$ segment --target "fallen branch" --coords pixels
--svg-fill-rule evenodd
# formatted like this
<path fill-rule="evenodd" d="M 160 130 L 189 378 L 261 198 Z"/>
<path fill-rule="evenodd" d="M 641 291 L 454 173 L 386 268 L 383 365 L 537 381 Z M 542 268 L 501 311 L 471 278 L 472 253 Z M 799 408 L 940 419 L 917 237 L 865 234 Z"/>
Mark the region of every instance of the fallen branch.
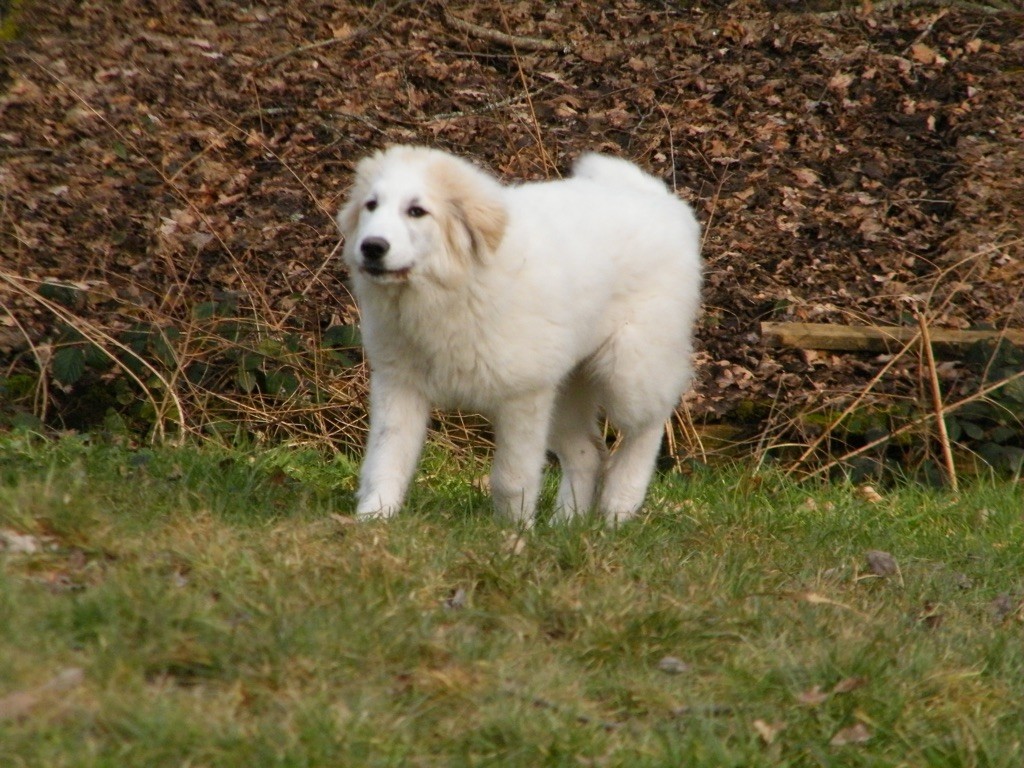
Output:
<path fill-rule="evenodd" d="M 369 33 L 372 29 L 368 27 L 360 27 L 348 34 L 337 38 L 331 38 L 317 41 L 291 49 L 281 54 L 265 59 L 257 64 L 257 68 L 271 67 L 292 56 L 298 55 L 330 46 L 352 42 Z"/>
<path fill-rule="evenodd" d="M 994 0 L 990 3 L 976 2 L 968 0 L 882 0 L 884 1 L 864 6 L 853 5 L 849 7 L 836 10 L 818 12 L 811 15 L 823 20 L 827 20 L 866 12 L 876 14 L 914 9 L 924 7 L 973 11 L 989 15 L 1005 13 L 1020 13 L 1020 10 L 1003 0 Z M 798 12 L 790 15 L 797 16 L 804 15 Z"/>
<path fill-rule="evenodd" d="M 761 327 L 762 337 L 766 345 L 773 347 L 791 347 L 809 349 L 851 351 L 890 352 L 916 340 L 918 329 L 904 326 L 870 326 L 777 322 L 762 322 Z M 975 330 L 931 329 L 931 339 L 936 351 L 946 352 L 968 346 L 979 341 L 1005 339 L 1016 345 L 1024 345 L 1024 330 Z"/>
<path fill-rule="evenodd" d="M 515 50 L 542 51 L 566 53 L 572 49 L 568 44 L 542 38 L 514 35 L 502 32 L 470 22 L 446 13 L 444 17 L 446 23 L 453 29 L 475 38 L 500 45 Z"/>

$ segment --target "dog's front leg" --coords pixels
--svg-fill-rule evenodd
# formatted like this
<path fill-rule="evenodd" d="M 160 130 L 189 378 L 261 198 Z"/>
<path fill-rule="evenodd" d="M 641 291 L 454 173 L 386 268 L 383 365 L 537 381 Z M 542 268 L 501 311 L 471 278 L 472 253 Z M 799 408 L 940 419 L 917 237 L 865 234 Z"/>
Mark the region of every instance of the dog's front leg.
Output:
<path fill-rule="evenodd" d="M 553 393 L 541 392 L 508 401 L 494 416 L 494 424 L 496 448 L 490 484 L 496 513 L 523 526 L 531 526 L 533 522 L 546 454 L 546 448 L 554 397 Z"/>
<path fill-rule="evenodd" d="M 388 377 L 372 376 L 371 381 L 370 406 L 370 433 L 360 478 L 356 514 L 361 518 L 389 518 L 401 508 L 410 481 L 414 473 L 425 438 L 427 420 L 429 415 L 429 404 L 425 397 L 413 387 Z"/>

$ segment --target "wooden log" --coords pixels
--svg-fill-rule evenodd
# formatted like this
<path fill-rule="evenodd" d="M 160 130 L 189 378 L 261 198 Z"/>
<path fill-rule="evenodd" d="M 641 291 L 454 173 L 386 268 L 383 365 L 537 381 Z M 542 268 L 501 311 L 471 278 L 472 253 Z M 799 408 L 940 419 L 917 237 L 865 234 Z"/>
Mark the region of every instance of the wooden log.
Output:
<path fill-rule="evenodd" d="M 846 351 L 895 352 L 920 335 L 919 328 L 907 326 L 880 326 L 777 322 L 761 322 L 761 333 L 765 344 L 772 347 L 791 347 L 807 349 Z M 930 328 L 931 343 L 936 352 L 949 353 L 959 351 L 978 341 L 1005 339 L 1016 345 L 1024 346 L 1024 330 L 963 330 Z"/>

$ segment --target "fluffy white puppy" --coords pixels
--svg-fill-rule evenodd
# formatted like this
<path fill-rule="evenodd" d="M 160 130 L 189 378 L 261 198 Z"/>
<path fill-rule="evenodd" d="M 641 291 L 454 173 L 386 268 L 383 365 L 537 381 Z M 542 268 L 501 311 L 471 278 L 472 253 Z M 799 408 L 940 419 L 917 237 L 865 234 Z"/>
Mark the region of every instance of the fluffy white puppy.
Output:
<path fill-rule="evenodd" d="M 700 290 L 699 226 L 690 208 L 656 179 L 624 160 L 588 153 L 577 162 L 571 179 L 506 186 L 468 162 L 433 148 L 396 146 L 360 161 L 349 199 L 338 215 L 371 368 L 370 435 L 358 493 L 357 515 L 388 518 L 400 508 L 417 464 L 431 407 L 471 409 L 492 419 L 496 443 L 490 486 L 497 511 L 520 523 L 532 523 L 547 449 L 557 454 L 563 474 L 557 497 L 556 515 L 563 519 L 597 506 L 611 522 L 627 520 L 641 507 L 655 463 L 665 422 L 691 379 L 691 343 Z M 597 419 L 602 410 L 621 436 L 616 450 L 608 456 Z"/>

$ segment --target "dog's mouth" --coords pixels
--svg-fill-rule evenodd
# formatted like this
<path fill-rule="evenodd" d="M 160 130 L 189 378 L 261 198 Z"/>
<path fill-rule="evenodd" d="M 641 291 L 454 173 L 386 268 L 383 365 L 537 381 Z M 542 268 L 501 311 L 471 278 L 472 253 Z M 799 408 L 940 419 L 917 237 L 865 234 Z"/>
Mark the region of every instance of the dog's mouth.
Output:
<path fill-rule="evenodd" d="M 406 267 L 398 269 L 388 269 L 378 265 L 371 265 L 365 264 L 360 267 L 362 272 L 379 282 L 403 282 L 407 280 L 411 271 L 411 267 Z"/>

